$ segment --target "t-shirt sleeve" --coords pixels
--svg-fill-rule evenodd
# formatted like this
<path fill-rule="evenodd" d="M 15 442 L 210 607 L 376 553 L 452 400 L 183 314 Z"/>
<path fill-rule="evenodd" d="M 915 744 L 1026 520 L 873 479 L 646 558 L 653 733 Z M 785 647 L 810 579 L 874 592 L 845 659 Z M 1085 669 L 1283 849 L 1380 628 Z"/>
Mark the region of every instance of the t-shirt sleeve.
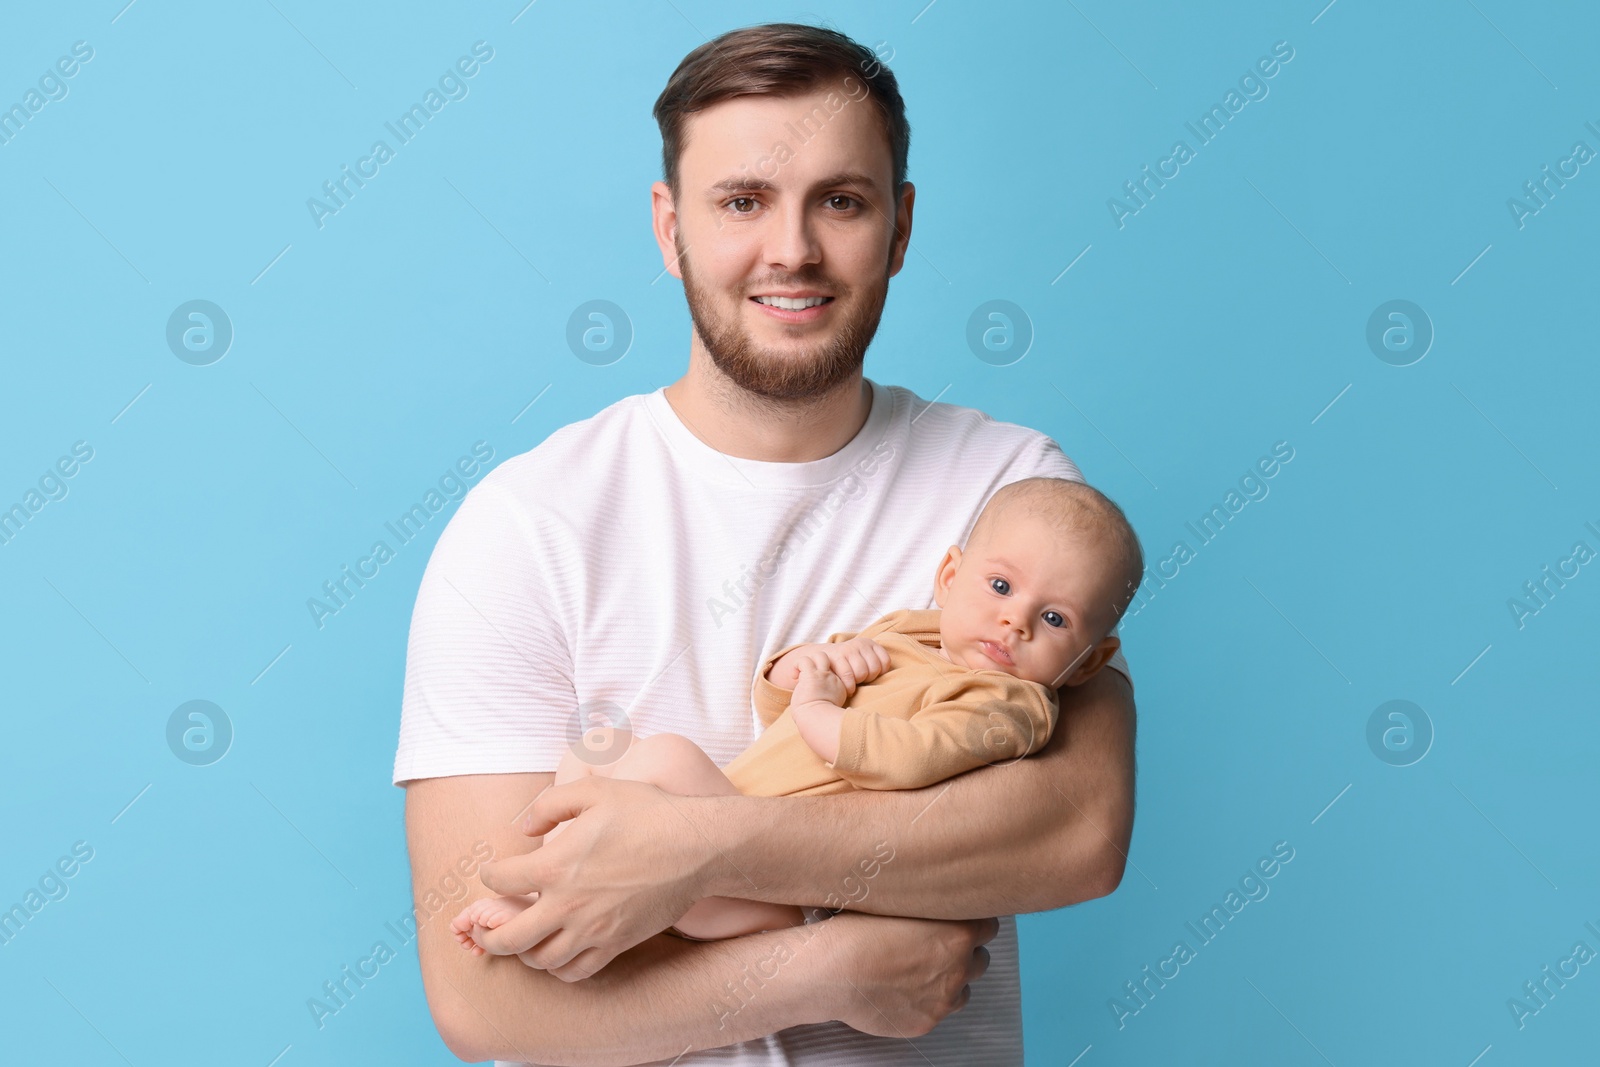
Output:
<path fill-rule="evenodd" d="M 413 611 L 407 651 L 399 740 L 392 781 L 468 774 L 554 771 L 578 726 L 572 662 L 561 605 L 570 602 L 557 525 L 525 507 L 488 480 L 471 490 L 441 535 L 425 569 Z"/>
<path fill-rule="evenodd" d="M 1030 477 L 1053 477 L 1088 483 L 1075 463 L 1065 455 L 1057 442 L 1045 435 L 1039 434 L 1036 444 L 1024 450 L 1007 472 L 1002 484 Z M 1105 665 L 1121 673 L 1132 688 L 1133 680 L 1121 646 Z M 1120 626 L 1111 632 L 1117 634 Z"/>
<path fill-rule="evenodd" d="M 832 766 L 836 773 L 860 789 L 912 789 L 924 787 L 987 764 L 1024 757 L 1044 747 L 1054 727 L 1058 708 L 1052 694 L 1043 686 L 996 673 L 980 672 L 939 681 L 924 694 L 922 706 L 907 720 L 857 707 L 846 708 L 842 720 L 838 755 Z"/>

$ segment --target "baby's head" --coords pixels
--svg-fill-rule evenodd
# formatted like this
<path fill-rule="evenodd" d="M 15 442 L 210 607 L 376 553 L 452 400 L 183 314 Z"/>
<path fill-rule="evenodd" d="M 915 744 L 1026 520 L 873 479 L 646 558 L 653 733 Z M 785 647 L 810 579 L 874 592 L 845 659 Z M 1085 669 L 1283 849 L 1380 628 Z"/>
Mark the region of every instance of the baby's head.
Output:
<path fill-rule="evenodd" d="M 1098 671 L 1121 645 L 1111 634 L 1143 576 L 1142 552 L 1137 538 L 1118 505 L 1084 483 L 1052 478 L 1029 478 L 1003 486 L 989 499 L 963 549 L 951 546 L 936 572 L 935 597 L 942 611 L 940 623 L 943 652 L 950 661 L 974 669 L 998 670 L 1054 688 L 1081 683 Z"/>

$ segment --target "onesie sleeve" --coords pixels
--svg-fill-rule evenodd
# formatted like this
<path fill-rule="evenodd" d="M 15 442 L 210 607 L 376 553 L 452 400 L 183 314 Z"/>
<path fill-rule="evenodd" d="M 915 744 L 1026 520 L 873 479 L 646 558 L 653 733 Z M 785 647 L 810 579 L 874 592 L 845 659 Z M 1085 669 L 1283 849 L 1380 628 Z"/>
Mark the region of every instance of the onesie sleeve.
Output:
<path fill-rule="evenodd" d="M 779 687 L 767 678 L 767 673 L 775 662 L 790 651 L 800 646 L 803 642 L 784 647 L 762 661 L 757 672 L 752 695 L 754 707 L 764 727 L 770 727 L 786 710 L 792 691 Z"/>
<path fill-rule="evenodd" d="M 921 707 L 907 720 L 857 708 L 846 708 L 842 719 L 839 753 L 832 769 L 860 789 L 911 789 L 924 787 L 980 766 L 1033 754 L 1045 745 L 1054 727 L 1058 709 L 1054 693 L 1046 687 L 998 672 L 980 671 L 945 679 L 927 690 Z"/>

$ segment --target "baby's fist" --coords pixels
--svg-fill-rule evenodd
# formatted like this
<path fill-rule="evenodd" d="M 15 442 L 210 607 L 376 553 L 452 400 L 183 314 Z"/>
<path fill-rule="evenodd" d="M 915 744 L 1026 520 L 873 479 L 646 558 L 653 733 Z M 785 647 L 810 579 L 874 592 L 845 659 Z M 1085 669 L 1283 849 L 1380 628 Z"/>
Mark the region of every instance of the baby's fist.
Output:
<path fill-rule="evenodd" d="M 833 670 L 843 678 L 852 690 L 857 685 L 872 681 L 889 668 L 889 652 L 872 638 L 856 637 L 847 641 L 825 647 L 830 649 L 830 659 Z"/>

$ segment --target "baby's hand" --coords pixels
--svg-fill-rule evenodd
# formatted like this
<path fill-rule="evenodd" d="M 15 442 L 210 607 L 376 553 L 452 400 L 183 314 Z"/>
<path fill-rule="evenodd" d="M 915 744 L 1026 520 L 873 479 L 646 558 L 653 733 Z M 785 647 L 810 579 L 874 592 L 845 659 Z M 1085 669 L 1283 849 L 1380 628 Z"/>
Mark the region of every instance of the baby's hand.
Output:
<path fill-rule="evenodd" d="M 825 663 L 819 664 L 809 661 L 802 661 L 799 670 L 799 677 L 790 698 L 790 708 L 814 701 L 820 701 L 841 707 L 853 691 L 853 687 Z"/>
<path fill-rule="evenodd" d="M 458 942 L 476 956 L 482 956 L 487 952 L 478 939 L 485 932 L 503 925 L 531 905 L 532 897 L 484 897 L 473 902 L 452 921 L 451 927 Z"/>
<path fill-rule="evenodd" d="M 832 671 L 838 675 L 852 693 L 856 686 L 869 682 L 881 675 L 889 667 L 889 655 L 887 650 L 873 639 L 859 636 L 847 641 L 817 646 L 826 651 Z"/>

